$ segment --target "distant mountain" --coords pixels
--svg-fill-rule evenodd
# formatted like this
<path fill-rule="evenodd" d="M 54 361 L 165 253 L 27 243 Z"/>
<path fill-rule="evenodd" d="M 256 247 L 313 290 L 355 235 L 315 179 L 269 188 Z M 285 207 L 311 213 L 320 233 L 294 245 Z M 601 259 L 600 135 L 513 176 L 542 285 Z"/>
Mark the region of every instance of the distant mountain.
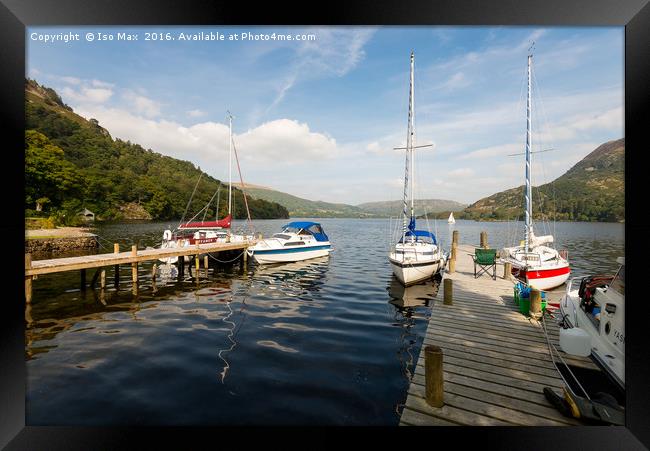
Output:
<path fill-rule="evenodd" d="M 420 215 L 426 212 L 427 214 L 446 213 L 447 218 L 450 212 L 457 212 L 462 210 L 468 205 L 449 200 L 433 199 L 423 199 L 414 201 L 416 215 Z M 403 200 L 394 200 L 392 201 L 387 201 L 371 202 L 358 205 L 365 212 L 379 216 L 387 217 L 400 215 L 403 207 Z"/>
<path fill-rule="evenodd" d="M 550 183 L 533 188 L 533 217 L 559 220 L 582 221 L 623 222 L 625 217 L 624 192 L 624 167 L 625 145 L 624 138 L 602 144 L 570 169 L 563 175 Z M 476 202 L 469 206 L 458 216 L 466 219 L 495 220 L 506 220 L 523 219 L 524 203 L 524 185 L 492 195 Z"/>
<path fill-rule="evenodd" d="M 291 217 L 342 217 L 371 218 L 396 216 L 402 211 L 402 201 L 387 201 L 364 203 L 356 206 L 338 203 L 331 203 L 320 201 L 312 201 L 258 185 L 246 184 L 245 192 L 252 197 L 278 203 L 288 209 Z M 428 199 L 428 200 L 416 200 L 416 213 L 419 214 L 425 211 L 430 214 L 442 212 L 446 212 L 447 217 L 450 211 L 461 211 L 467 205 L 447 200 Z M 241 184 L 233 184 L 239 187 Z"/>
<path fill-rule="evenodd" d="M 283 206 L 288 210 L 291 217 L 357 217 L 374 217 L 360 208 L 351 205 L 318 201 L 312 201 L 268 188 L 257 185 L 245 184 L 245 192 L 253 198 L 277 203 Z M 236 185 L 240 188 L 240 183 Z"/>

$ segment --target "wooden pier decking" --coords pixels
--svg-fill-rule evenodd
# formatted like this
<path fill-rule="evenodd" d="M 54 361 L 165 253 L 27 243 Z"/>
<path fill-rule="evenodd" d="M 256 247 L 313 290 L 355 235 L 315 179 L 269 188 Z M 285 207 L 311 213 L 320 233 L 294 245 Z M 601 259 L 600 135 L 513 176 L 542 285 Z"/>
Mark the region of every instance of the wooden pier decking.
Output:
<path fill-rule="evenodd" d="M 447 425 L 556 426 L 581 425 L 579 421 L 564 416 L 549 403 L 542 392 L 547 385 L 560 394 L 565 384 L 552 361 L 541 324 L 521 314 L 513 299 L 513 281 L 503 279 L 503 265 L 497 265 L 497 277 L 494 281 L 490 275 L 484 274 L 475 279 L 472 257 L 475 247 L 461 244 L 457 250 L 455 272 L 444 276 L 453 280 L 453 305 L 445 305 L 442 301 L 443 283 L 439 299 L 433 306 L 424 341 L 399 424 L 403 426 L 412 425 L 439 426 Z M 425 398 L 425 349 L 426 344 L 438 346 L 443 354 L 444 405 L 439 408 L 430 407 Z M 545 324 L 551 341 L 568 364 L 590 368 L 597 368 L 589 358 L 572 357 L 562 352 L 559 346 L 559 330 L 556 322 L 546 318 Z"/>
<path fill-rule="evenodd" d="M 136 246 L 132 247 L 131 251 L 125 252 L 119 252 L 119 247 L 116 243 L 114 253 L 106 253 L 31 261 L 31 254 L 26 254 L 25 265 L 25 294 L 27 303 L 31 302 L 32 292 L 32 281 L 40 275 L 77 270 L 81 270 L 82 288 L 85 288 L 85 269 L 124 265 L 131 265 L 133 274 L 133 282 L 137 284 L 137 263 L 169 257 L 175 257 L 194 256 L 198 265 L 198 259 L 200 255 L 217 253 L 225 251 L 242 250 L 244 261 L 247 255 L 245 250 L 256 243 L 256 239 L 252 240 L 242 241 L 199 244 L 176 248 L 138 250 Z"/>

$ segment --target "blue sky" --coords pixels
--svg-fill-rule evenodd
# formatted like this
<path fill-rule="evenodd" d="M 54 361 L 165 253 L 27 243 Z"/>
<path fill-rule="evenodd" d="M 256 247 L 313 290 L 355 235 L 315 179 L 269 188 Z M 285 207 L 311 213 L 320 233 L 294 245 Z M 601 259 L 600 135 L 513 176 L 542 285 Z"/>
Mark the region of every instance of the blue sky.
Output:
<path fill-rule="evenodd" d="M 416 151 L 416 197 L 449 199 L 469 203 L 496 192 L 523 184 L 524 156 L 507 156 L 525 149 L 525 93 L 526 55 L 533 40 L 533 150 L 556 149 L 537 155 L 533 162 L 533 185 L 545 183 L 561 175 L 600 144 L 624 136 L 624 27 L 267 27 L 182 27 L 30 27 L 27 31 L 27 76 L 55 89 L 79 115 L 96 118 L 116 138 L 136 142 L 157 152 L 191 161 L 216 178 L 227 180 L 228 144 L 227 110 L 234 114 L 233 131 L 245 182 L 266 186 L 309 199 L 352 204 L 401 198 L 404 154 L 392 148 L 404 145 L 407 127 L 409 54 L 415 51 L 415 107 L 417 144 L 434 143 L 434 147 Z M 315 40 L 241 40 L 242 33 L 265 35 L 314 35 Z M 202 32 L 224 35 L 225 41 L 179 40 L 180 34 L 190 35 Z M 78 32 L 80 40 L 45 42 L 44 37 Z M 145 40 L 147 33 L 168 33 L 174 40 Z M 118 32 L 139 36 L 137 41 L 118 40 Z M 113 41 L 97 40 L 98 32 L 113 36 Z M 85 40 L 88 32 L 96 39 Z"/>

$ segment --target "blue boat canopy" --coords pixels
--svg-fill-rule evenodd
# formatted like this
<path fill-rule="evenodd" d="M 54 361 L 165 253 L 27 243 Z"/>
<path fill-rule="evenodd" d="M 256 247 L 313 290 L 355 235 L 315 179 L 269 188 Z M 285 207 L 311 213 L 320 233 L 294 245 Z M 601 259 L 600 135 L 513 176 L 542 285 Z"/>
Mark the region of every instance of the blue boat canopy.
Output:
<path fill-rule="evenodd" d="M 434 234 L 428 231 L 420 230 L 408 230 L 405 234 L 406 237 L 409 237 L 414 236 L 416 239 L 416 241 L 426 241 L 423 239 L 427 238 L 430 238 L 433 244 L 437 244 L 436 238 Z"/>
<path fill-rule="evenodd" d="M 329 241 L 328 236 L 324 232 L 320 224 L 318 223 L 306 221 L 298 221 L 289 223 L 282 227 L 283 231 L 287 229 L 296 229 L 296 231 L 303 229 L 310 233 L 314 236 L 316 240 L 320 242 Z"/>

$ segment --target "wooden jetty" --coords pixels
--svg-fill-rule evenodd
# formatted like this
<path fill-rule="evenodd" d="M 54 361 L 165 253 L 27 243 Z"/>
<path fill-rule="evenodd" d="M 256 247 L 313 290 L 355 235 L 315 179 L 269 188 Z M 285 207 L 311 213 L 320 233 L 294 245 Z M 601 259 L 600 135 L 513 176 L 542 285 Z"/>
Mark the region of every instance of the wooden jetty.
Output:
<path fill-rule="evenodd" d="M 131 265 L 134 285 L 138 282 L 137 264 L 141 262 L 156 260 L 169 257 L 175 257 L 193 256 L 198 270 L 199 264 L 199 256 L 227 251 L 241 250 L 244 263 L 247 259 L 247 248 L 254 245 L 256 240 L 220 243 L 206 243 L 177 248 L 138 250 L 135 244 L 129 252 L 120 252 L 119 245 L 115 244 L 113 253 L 94 254 L 90 255 L 31 261 L 31 254 L 25 254 L 25 294 L 27 303 L 31 302 L 32 294 L 32 281 L 40 275 L 77 270 L 81 270 L 81 279 L 82 289 L 85 289 L 86 269 L 114 266 L 119 273 L 119 265 Z M 184 258 L 178 258 L 182 269 Z M 203 263 L 207 269 L 208 261 L 206 257 Z"/>
<path fill-rule="evenodd" d="M 522 314 L 514 303 L 513 284 L 509 276 L 504 278 L 503 265 L 497 266 L 497 280 L 486 274 L 475 278 L 472 256 L 476 247 L 460 244 L 455 251 L 456 257 L 454 272 L 445 274 L 445 282 L 440 286 L 451 285 L 452 299 L 440 299 L 433 306 L 423 345 L 410 386 L 399 424 L 403 426 L 414 425 L 437 426 L 450 425 L 493 425 L 566 426 L 583 424 L 578 421 L 564 416 L 548 402 L 543 393 L 543 387 L 551 387 L 560 395 L 565 385 L 558 371 L 553 364 L 542 326 L 538 321 Z M 442 352 L 441 407 L 431 407 L 426 398 L 425 349 L 427 345 L 437 346 Z M 545 324 L 550 339 L 568 364 L 593 369 L 597 368 L 589 358 L 572 357 L 559 350 L 559 330 L 555 321 L 545 318 Z"/>

